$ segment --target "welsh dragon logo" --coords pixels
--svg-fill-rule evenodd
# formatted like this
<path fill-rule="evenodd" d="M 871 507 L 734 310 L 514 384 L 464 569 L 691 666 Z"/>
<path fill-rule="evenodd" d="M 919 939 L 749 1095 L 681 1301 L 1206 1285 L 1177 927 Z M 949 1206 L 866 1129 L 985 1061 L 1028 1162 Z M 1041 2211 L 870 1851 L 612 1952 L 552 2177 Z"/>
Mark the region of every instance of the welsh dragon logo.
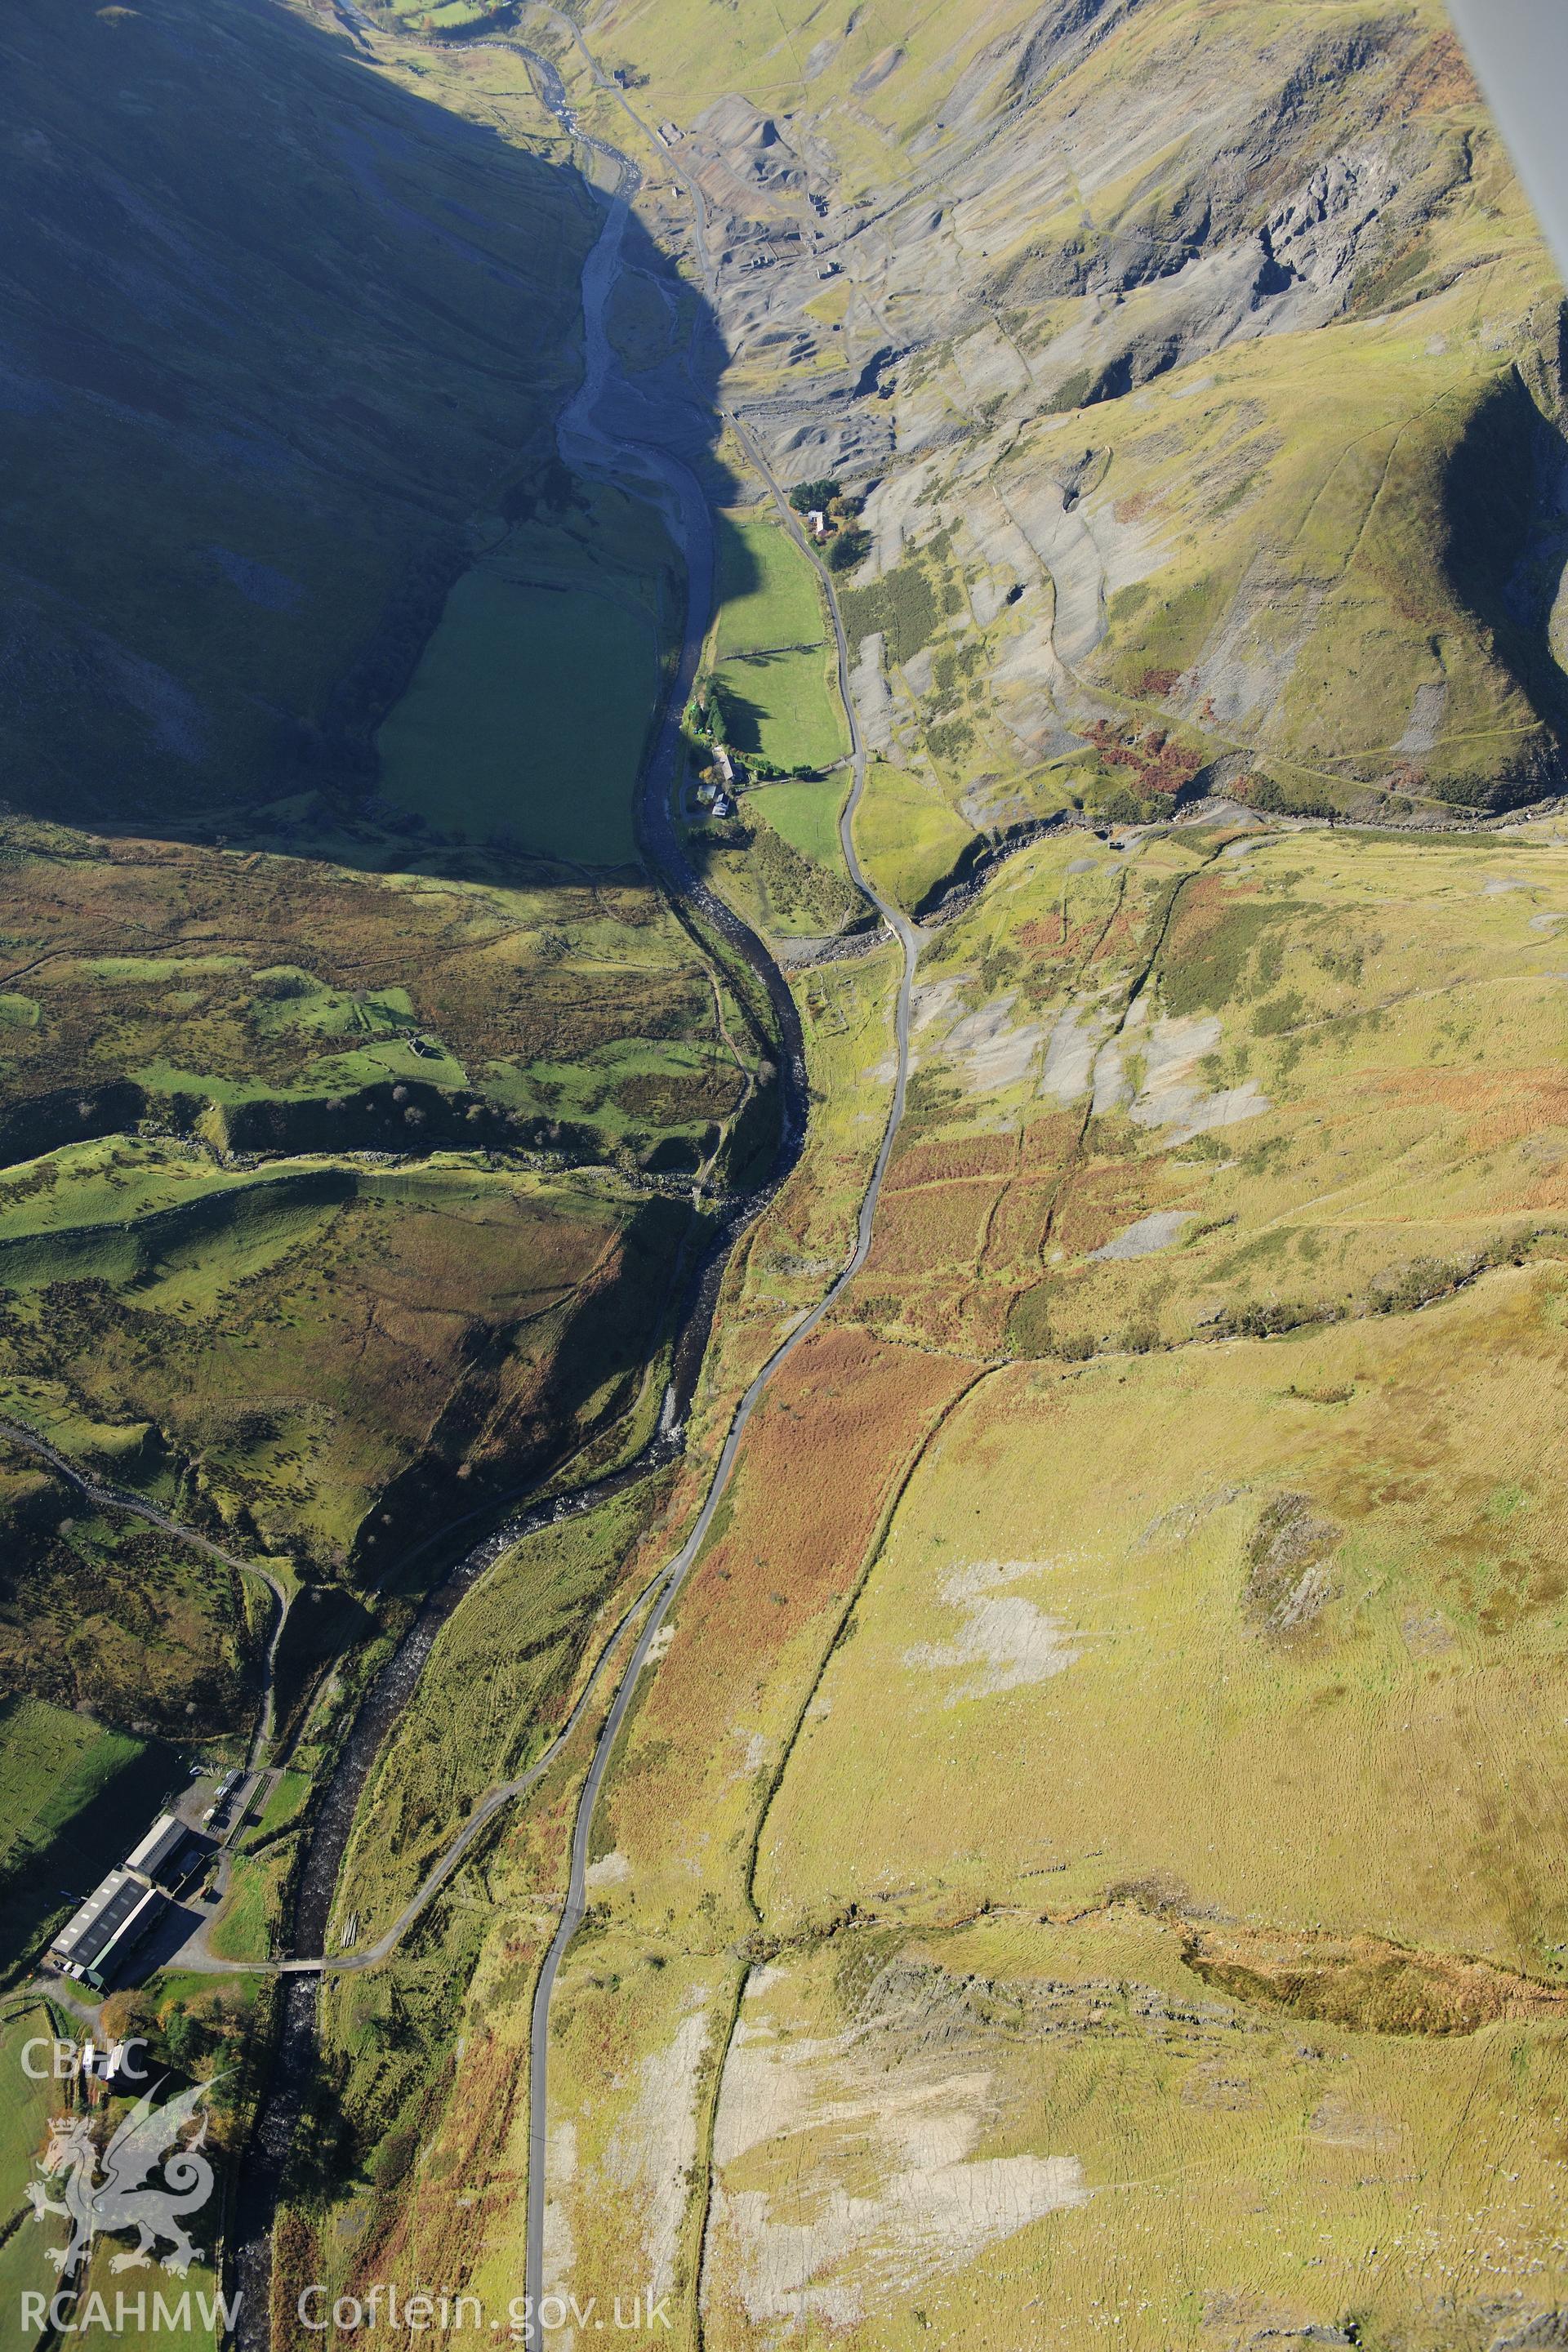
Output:
<path fill-rule="evenodd" d="M 74 2113 L 51 2119 L 48 2146 L 36 2167 L 44 2179 L 28 2183 L 27 2193 L 38 2222 L 57 2214 L 73 2225 L 68 2243 L 47 2251 L 47 2258 L 65 2281 L 84 2263 L 95 2235 L 137 2231 L 137 2247 L 111 2258 L 114 2272 L 149 2263 L 160 2241 L 167 2241 L 172 2251 L 161 2259 L 163 2269 L 182 2277 L 203 2252 L 189 2237 L 182 2217 L 198 2211 L 213 2192 L 214 2169 L 204 2153 L 208 2118 L 196 2113 L 213 2084 L 196 2085 L 159 2105 L 153 2091 L 142 2095 L 117 2128 L 103 2153 L 101 2177 L 88 2116 Z M 50 2199 L 44 2183 L 64 2179 L 63 2197 Z M 162 2184 L 149 2180 L 162 2164 Z M 191 2138 L 181 2137 L 192 2125 L 197 2126 Z"/>

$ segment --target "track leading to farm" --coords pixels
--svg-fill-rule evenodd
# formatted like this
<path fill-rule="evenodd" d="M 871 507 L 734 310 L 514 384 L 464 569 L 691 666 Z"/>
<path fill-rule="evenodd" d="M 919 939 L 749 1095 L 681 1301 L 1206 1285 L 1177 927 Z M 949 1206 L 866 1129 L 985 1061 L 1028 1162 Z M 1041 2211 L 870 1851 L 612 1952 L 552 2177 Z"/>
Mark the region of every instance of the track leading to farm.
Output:
<path fill-rule="evenodd" d="M 247 1773 L 256 1771 L 273 1735 L 277 1661 L 290 1603 L 289 1590 L 271 1571 L 228 1550 L 143 1498 L 97 1480 L 33 1430 L 0 1421 L 0 1438 L 45 1460 L 97 1508 L 121 1512 L 142 1519 L 181 1543 L 229 1565 L 243 1578 L 254 1577 L 267 1589 L 273 1609 L 263 1652 L 258 1712 L 245 1765 Z"/>
<path fill-rule="evenodd" d="M 360 1798 L 388 1737 L 416 1690 L 443 1624 L 501 1552 L 533 1528 L 584 1512 L 678 1455 L 729 1249 L 792 1169 L 804 1143 L 808 1099 L 802 1025 L 789 987 L 765 946 L 692 870 L 674 824 L 670 803 L 681 748 L 680 725 L 711 613 L 716 574 L 715 539 L 707 500 L 693 472 L 657 441 L 604 430 L 597 420 L 616 364 L 605 321 L 621 266 L 623 234 L 641 175 L 632 158 L 580 131 L 554 66 L 515 43 L 495 43 L 528 61 L 543 102 L 571 134 L 610 163 L 617 177 L 603 228 L 584 267 L 584 380 L 558 423 L 562 459 L 581 469 L 646 481 L 660 494 L 687 566 L 687 605 L 681 647 L 639 791 L 637 826 L 643 853 L 706 956 L 702 926 L 746 961 L 767 994 L 780 1036 L 780 1139 L 769 1183 L 735 1209 L 694 1272 L 680 1313 L 671 1384 L 658 1433 L 633 1464 L 508 1521 L 461 1557 L 429 1598 L 359 1708 L 315 1820 L 296 1899 L 293 1940 L 300 1957 L 262 1963 L 260 1971 L 284 1978 L 280 2030 L 269 2084 L 256 2126 L 236 2221 L 233 2268 L 241 2300 L 234 2340 L 243 2352 L 266 2352 L 271 2339 L 272 2237 L 286 2169 L 317 2071 L 319 1986 L 322 1977 L 381 1966 L 495 1816 L 534 1786 L 588 1714 L 626 1632 L 651 1601 L 651 1611 L 626 1668 L 595 1755 L 558 1944 L 552 1946 L 550 1981 L 582 1907 L 581 1853 L 605 1761 L 651 1640 L 712 1517 L 757 1393 L 810 1326 L 795 1332 L 742 1402 L 700 1524 L 681 1554 L 633 1604 L 608 1638 L 562 1729 L 523 1776 L 494 1789 L 441 1854 L 404 1911 L 374 1948 L 328 1958 L 325 1947 L 333 1901 Z M 909 933 L 900 1010 L 900 1081 L 874 1181 L 879 1187 L 902 1105 L 913 935 Z M 870 1210 L 864 1212 L 854 1261 L 810 1318 L 818 1321 L 869 1248 Z M 857 776 L 842 824 L 847 860 L 862 887 L 848 828 L 863 782 L 864 760 L 857 737 Z M 224 1962 L 204 1953 L 189 1955 L 192 1966 L 214 1974 L 255 1970 L 255 1964 Z M 374 29 L 351 5 L 339 11 L 362 40 Z M 901 916 L 882 909 L 904 936 Z"/>
<path fill-rule="evenodd" d="M 920 939 L 900 910 L 880 897 L 858 864 L 852 824 L 864 790 L 867 762 L 864 739 L 850 690 L 847 642 L 831 578 L 818 563 L 835 633 L 839 687 L 851 737 L 853 781 L 840 820 L 840 838 L 849 876 L 901 944 L 902 963 L 895 1017 L 897 1072 L 894 1092 L 874 1168 L 862 1201 L 853 1251 L 832 1285 L 760 1369 L 735 1409 L 700 1511 L 683 1546 L 660 1576 L 595 1748 L 574 1824 L 567 1895 L 536 1984 L 531 2027 L 530 2126 L 526 2248 L 527 2343 L 539 2352 L 542 2337 L 535 2316 L 543 2293 L 543 2242 L 547 2191 L 550 2007 L 562 1962 L 585 1912 L 588 1860 L 595 1807 L 616 1743 L 650 1651 L 711 1528 L 755 1408 L 783 1366 L 805 1344 L 859 1272 L 870 1250 L 879 1198 L 907 1099 L 911 992 Z M 675 838 L 670 806 L 680 715 L 692 682 L 710 602 L 714 565 L 712 525 L 699 486 L 685 467 L 659 452 L 637 451 L 639 459 L 651 455 L 679 497 L 688 563 L 689 610 L 680 677 L 667 709 L 643 805 L 649 846 L 664 871 L 689 869 Z M 601 251 L 618 251 L 623 195 L 584 274 L 590 363 L 583 390 L 563 421 L 563 455 L 566 455 L 566 430 L 593 432 L 591 421 L 604 373 L 595 374 L 595 353 L 609 361 L 604 315 L 616 273 L 595 268 Z M 731 422 L 801 548 L 811 553 L 779 486 L 736 418 Z M 693 202 L 705 278 L 709 273 L 700 190 L 679 174 Z M 602 86 L 605 79 L 574 26 L 576 44 Z M 625 158 L 623 188 L 636 184 L 636 166 Z"/>

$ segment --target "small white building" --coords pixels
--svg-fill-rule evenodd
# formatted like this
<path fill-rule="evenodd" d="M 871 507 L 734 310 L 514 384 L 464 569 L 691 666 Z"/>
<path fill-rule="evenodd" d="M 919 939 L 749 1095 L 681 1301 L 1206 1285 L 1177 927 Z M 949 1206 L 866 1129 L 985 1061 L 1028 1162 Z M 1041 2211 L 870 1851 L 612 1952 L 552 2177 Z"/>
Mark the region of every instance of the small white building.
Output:
<path fill-rule="evenodd" d="M 814 509 L 809 512 L 807 519 L 809 528 L 815 539 L 819 542 L 825 541 L 827 535 L 827 519 L 825 510 Z"/>
<path fill-rule="evenodd" d="M 84 2076 L 111 2085 L 127 2070 L 128 2042 L 122 2040 L 108 2047 L 100 2047 L 89 2038 L 82 2047 L 79 2061 L 79 2070 Z"/>
<path fill-rule="evenodd" d="M 735 782 L 735 775 L 733 764 L 727 749 L 721 744 L 715 747 L 714 761 L 725 785 L 732 788 Z"/>
<path fill-rule="evenodd" d="M 717 792 L 714 797 L 712 807 L 713 815 L 718 819 L 729 819 L 735 814 L 735 803 L 722 792 Z"/>

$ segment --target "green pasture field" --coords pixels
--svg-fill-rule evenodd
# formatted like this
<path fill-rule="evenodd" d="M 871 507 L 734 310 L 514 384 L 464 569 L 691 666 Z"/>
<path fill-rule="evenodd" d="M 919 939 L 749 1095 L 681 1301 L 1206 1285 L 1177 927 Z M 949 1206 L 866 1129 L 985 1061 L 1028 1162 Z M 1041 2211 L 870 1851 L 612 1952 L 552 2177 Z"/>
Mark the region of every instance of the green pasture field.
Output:
<path fill-rule="evenodd" d="M 651 1119 L 671 1134 L 696 1137 L 735 1107 L 741 1081 L 733 1058 L 725 1049 L 629 1041 L 571 1063 L 542 1061 L 492 1080 L 491 1090 L 510 1108 L 573 1119 L 588 1119 L 616 1142 L 643 1133 Z"/>
<path fill-rule="evenodd" d="M 180 1765 L 171 1748 L 101 1726 L 90 1717 L 25 1695 L 0 1701 L 0 1886 L 4 1892 L 4 1929 L 0 1931 L 0 1969 L 9 1969 L 33 1947 L 49 1922 L 64 1917 L 120 1858 L 144 1827 Z"/>
<path fill-rule="evenodd" d="M 952 868 L 975 836 L 935 784 L 879 761 L 869 764 L 866 788 L 854 818 L 857 851 L 871 877 L 909 911 Z"/>
<path fill-rule="evenodd" d="M 73 1713 L 23 1696 L 5 1702 L 0 1721 L 0 1868 L 9 1874 L 22 1867 L 30 1855 L 42 1852 L 76 1815 L 92 1802 L 144 1752 L 142 1743 Z"/>
<path fill-rule="evenodd" d="M 58 2275 L 47 2260 L 47 2249 L 62 2241 L 37 2224 L 25 2198 L 26 2184 L 38 2179 L 33 2164 L 44 2150 L 51 2115 L 59 2102 L 59 2090 L 51 2080 L 36 2080 L 23 2063 L 24 2044 L 32 2039 L 52 2039 L 58 2029 L 48 2008 L 41 2003 L 11 2009 L 0 2021 L 0 2061 L 9 2090 L 0 2119 L 0 2306 L 11 2323 L 19 2318 L 23 2293 L 51 2294 L 58 2285 Z M 36 2339 L 32 2334 L 19 2332 L 14 2340 L 28 2347 Z M 31 2063 L 47 2063 L 47 2053 Z"/>
<path fill-rule="evenodd" d="M 254 1822 L 242 1843 L 250 1849 L 293 1822 L 305 1805 L 313 1784 L 310 1773 L 284 1770 L 279 1774 L 270 1790 L 259 1816 Z"/>
<path fill-rule="evenodd" d="M 747 811 L 757 811 L 790 845 L 832 873 L 844 871 L 838 821 L 849 782 L 846 772 L 836 772 L 816 781 L 796 781 L 763 786 L 747 795 Z"/>
<path fill-rule="evenodd" d="M 20 362 L 38 393 L 9 413 L 20 596 L 47 674 L 75 678 L 69 693 L 31 692 L 18 704 L 8 793 L 14 806 L 198 824 L 277 794 L 283 730 L 321 726 L 344 678 L 357 725 L 423 631 L 443 564 L 505 453 L 544 434 L 575 376 L 581 259 L 597 232 L 596 210 L 574 173 L 431 101 L 464 86 L 460 65 L 426 48 L 418 92 L 375 68 L 346 72 L 342 45 L 313 9 L 279 6 L 229 21 L 195 0 L 173 0 L 162 78 L 135 108 L 118 103 L 144 22 L 133 10 L 19 20 L 8 68 L 19 104 L 48 107 L 92 229 L 82 240 L 77 308 L 110 320 L 124 349 L 101 379 L 83 378 L 47 337 Z M 25 303 L 40 319 L 59 310 L 58 262 L 26 182 L 8 184 L 0 210 L 7 242 L 26 253 Z M 298 172 L 280 172 L 261 125 L 273 103 L 297 105 Z M 217 336 L 184 305 L 194 284 L 236 289 L 227 330 Z M 447 32 L 490 14 L 469 0 L 437 2 L 427 23 Z M 194 437 L 168 441 L 152 417 L 200 413 Z M 548 121 L 531 99 L 511 117 L 537 138 Z M 130 189 L 124 212 L 90 190 Z"/>
<path fill-rule="evenodd" d="M 719 515 L 719 592 L 721 605 L 716 641 L 718 657 L 722 661 L 733 654 L 820 644 L 826 634 L 820 589 L 811 565 L 780 524 L 761 509 L 738 509 Z"/>
<path fill-rule="evenodd" d="M 278 1851 L 255 1857 L 242 1853 L 235 1854 L 228 1893 L 207 1940 L 216 1957 L 239 1959 L 264 1958 L 270 1953 L 270 1930 L 288 1863 L 288 1854 Z"/>
<path fill-rule="evenodd" d="M 842 758 L 849 748 L 830 653 L 823 646 L 809 646 L 805 649 L 752 653 L 725 660 L 716 675 L 731 745 L 742 755 L 757 754 L 781 767 L 827 767 Z"/>

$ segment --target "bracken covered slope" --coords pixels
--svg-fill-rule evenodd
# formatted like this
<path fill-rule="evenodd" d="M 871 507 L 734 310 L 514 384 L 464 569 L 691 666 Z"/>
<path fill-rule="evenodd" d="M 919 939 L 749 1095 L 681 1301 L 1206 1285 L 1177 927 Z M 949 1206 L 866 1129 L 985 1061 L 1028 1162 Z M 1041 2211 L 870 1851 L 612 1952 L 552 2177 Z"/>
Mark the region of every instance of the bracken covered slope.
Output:
<path fill-rule="evenodd" d="M 1562 1499 L 1553 1463 L 1563 1402 L 1568 1216 L 1561 836 L 1545 825 L 1486 843 L 1201 831 L 1118 853 L 1072 835 L 1029 849 L 925 950 L 912 1101 L 864 1276 L 770 1395 L 612 1769 L 595 1829 L 589 1921 L 563 1973 L 553 2013 L 546 2283 L 579 2298 L 651 2274 L 691 2343 L 1071 2347 L 1090 2335 L 1146 2347 L 1374 2343 L 1425 2352 L 1528 2344 L 1568 2298 L 1555 2210 L 1565 2097 Z M 390 1997 L 421 2017 L 420 2166 L 341 2260 L 351 2282 L 412 2255 L 493 2295 L 518 2262 L 530 1964 L 548 1924 L 563 1782 L 383 1988 L 335 1996 L 331 2015 L 364 2147 L 404 2115 L 377 2022 Z M 458 1821 L 530 1718 L 509 1591 L 481 1701 L 433 1674 L 390 1760 L 384 1808 L 424 1791 L 417 1853 Z M 826 1165 L 806 1158 L 732 1300 L 731 1365 L 816 1281 Z M 880 1039 L 855 1023 L 856 977 L 824 971 L 822 1084 L 875 1100 Z M 487 2106 L 430 2070 L 446 2040 L 427 1997 L 489 1919 L 460 2031 Z M 370 1823 L 342 1908 L 384 1917 L 405 1867 Z M 428 1764 L 456 1705 L 478 1742 L 449 1791 Z M 588 1552 L 533 1559 L 536 1609 L 591 1572 Z M 671 1539 L 658 1522 L 638 1549 L 603 1528 L 631 1588 Z M 486 1640 L 479 1596 L 453 1627 L 452 1670 Z"/>

